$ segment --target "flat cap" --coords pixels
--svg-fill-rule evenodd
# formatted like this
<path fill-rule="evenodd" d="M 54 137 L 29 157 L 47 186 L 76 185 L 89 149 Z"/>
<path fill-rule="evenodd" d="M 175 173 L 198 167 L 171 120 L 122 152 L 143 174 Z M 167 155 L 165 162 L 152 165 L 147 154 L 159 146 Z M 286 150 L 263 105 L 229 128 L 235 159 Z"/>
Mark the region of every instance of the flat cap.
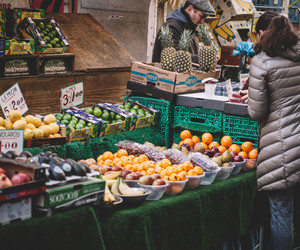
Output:
<path fill-rule="evenodd" d="M 187 2 L 191 4 L 195 7 L 201 11 L 205 14 L 209 16 L 216 16 L 216 15 L 215 11 L 213 7 L 209 1 L 210 0 L 187 0 Z"/>

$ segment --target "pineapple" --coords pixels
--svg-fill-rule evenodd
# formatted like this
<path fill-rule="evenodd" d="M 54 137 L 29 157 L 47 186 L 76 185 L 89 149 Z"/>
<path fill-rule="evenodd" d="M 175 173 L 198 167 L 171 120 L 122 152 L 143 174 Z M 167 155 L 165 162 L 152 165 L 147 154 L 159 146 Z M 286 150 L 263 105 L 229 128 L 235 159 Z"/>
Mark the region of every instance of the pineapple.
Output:
<path fill-rule="evenodd" d="M 182 34 L 179 43 L 179 50 L 176 52 L 174 64 L 174 70 L 179 73 L 191 73 L 192 66 L 192 62 L 190 53 L 188 51 L 189 48 L 193 38 L 192 35 L 192 31 L 185 29 Z"/>
<path fill-rule="evenodd" d="M 172 34 L 168 25 L 161 27 L 160 38 L 163 49 L 161 54 L 160 61 L 162 69 L 166 70 L 173 71 L 174 61 L 176 50 L 173 46 Z"/>
<path fill-rule="evenodd" d="M 197 28 L 196 32 L 198 36 L 202 43 L 199 44 L 198 53 L 198 59 L 201 70 L 207 72 L 211 70 L 215 69 L 217 61 L 217 55 L 216 51 L 212 45 L 212 38 L 210 34 L 209 29 L 205 24 L 199 24 Z"/>

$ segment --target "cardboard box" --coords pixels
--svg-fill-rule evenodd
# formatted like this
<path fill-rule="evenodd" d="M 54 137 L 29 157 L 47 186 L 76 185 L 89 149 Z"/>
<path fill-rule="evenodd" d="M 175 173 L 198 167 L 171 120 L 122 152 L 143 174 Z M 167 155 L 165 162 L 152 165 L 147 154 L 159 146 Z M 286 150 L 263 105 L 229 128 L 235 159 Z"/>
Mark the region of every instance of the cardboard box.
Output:
<path fill-rule="evenodd" d="M 5 55 L 20 55 L 35 54 L 35 43 L 33 39 L 27 39 L 21 40 L 11 39 L 9 40 L 5 40 Z"/>
<path fill-rule="evenodd" d="M 80 200 L 95 194 L 100 194 L 104 192 L 105 185 L 105 181 L 101 179 L 94 178 L 90 177 L 87 181 L 72 183 L 61 186 L 48 187 L 45 193 L 36 197 L 34 197 L 33 201 L 33 205 L 43 210 L 64 208 L 69 207 L 75 207 L 83 204 Z"/>
<path fill-rule="evenodd" d="M 217 25 L 220 26 L 224 24 L 229 21 L 240 20 L 247 20 L 252 18 L 255 10 L 255 6 L 251 0 L 242 0 L 244 1 L 236 0 L 212 0 L 211 3 L 217 13 L 221 13 Z"/>
<path fill-rule="evenodd" d="M 236 50 L 237 48 L 237 46 L 233 46 L 227 45 L 229 46 L 222 46 L 221 49 L 221 55 L 219 63 L 222 65 L 232 65 L 239 66 L 240 60 L 240 55 L 236 56 L 233 56 L 233 50 Z M 249 57 L 247 63 L 250 64 L 250 59 Z M 222 72 L 221 73 L 222 75 Z"/>
<path fill-rule="evenodd" d="M 222 46 L 236 46 L 239 42 L 246 41 L 250 41 L 249 38 L 249 34 L 251 27 L 251 23 L 245 20 L 243 21 L 230 21 L 215 29 L 215 33 L 219 42 Z"/>
<path fill-rule="evenodd" d="M 27 16 L 19 25 L 21 32 L 24 38 L 31 39 L 35 39 L 36 44 L 38 49 L 40 53 L 47 53 L 49 54 L 62 53 L 66 51 L 70 44 L 69 43 L 56 22 L 53 18 L 37 19 L 33 19 Z M 45 29 L 40 28 L 39 23 L 43 23 L 43 27 L 48 25 L 52 27 L 52 31 L 56 33 L 56 38 L 58 37 L 59 42 L 52 44 L 54 37 L 52 37 L 52 41 L 49 34 L 50 33 L 43 33 Z M 49 38 L 46 40 L 46 36 Z M 58 47 L 55 46 L 58 45 Z M 49 32 L 49 28 L 48 31 Z"/>
<path fill-rule="evenodd" d="M 0 40 L 0 56 L 4 56 L 5 54 L 5 40 Z"/>
<path fill-rule="evenodd" d="M 220 71 L 217 69 L 213 71 L 208 73 L 200 71 L 193 70 L 191 74 L 186 74 L 169 71 L 161 69 L 160 64 L 150 64 L 139 62 L 132 62 L 131 71 L 130 81 L 137 82 L 146 85 L 150 84 L 154 86 L 159 89 L 169 92 L 174 93 L 185 93 L 193 91 L 204 91 L 204 85 L 202 82 L 203 79 L 211 77 L 218 78 Z"/>
<path fill-rule="evenodd" d="M 3 225 L 8 224 L 14 221 L 23 220 L 28 219 L 32 217 L 32 199 L 29 197 L 16 201 L 12 201 L 1 204 L 0 205 L 0 225 Z"/>
<path fill-rule="evenodd" d="M 0 9 L 0 37 L 1 39 L 5 39 L 6 35 L 6 10 L 4 9 Z"/>
<path fill-rule="evenodd" d="M 19 198 L 24 197 L 33 196 L 31 195 L 44 192 L 46 188 L 46 169 L 36 162 L 36 164 L 28 162 L 23 162 L 17 161 L 10 159 L 4 158 L 0 158 L 0 165 L 7 173 L 7 177 L 11 179 L 13 175 L 17 172 L 25 172 L 31 177 L 33 181 L 27 183 L 4 188 L 0 189 L 0 202 L 2 202 Z"/>

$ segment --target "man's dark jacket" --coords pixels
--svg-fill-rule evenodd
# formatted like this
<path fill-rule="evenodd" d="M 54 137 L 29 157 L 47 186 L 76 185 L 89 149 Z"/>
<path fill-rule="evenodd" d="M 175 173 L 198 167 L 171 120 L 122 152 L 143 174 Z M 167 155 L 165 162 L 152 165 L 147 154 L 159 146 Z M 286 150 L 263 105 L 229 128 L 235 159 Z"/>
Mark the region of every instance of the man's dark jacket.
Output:
<path fill-rule="evenodd" d="M 162 25 L 164 26 L 169 25 L 172 33 L 173 40 L 174 46 L 176 50 L 179 50 L 179 42 L 182 32 L 183 34 L 184 29 L 188 29 L 192 31 L 193 40 L 192 41 L 189 51 L 192 56 L 192 61 L 198 64 L 198 60 L 197 56 L 198 52 L 198 48 L 195 36 L 195 32 L 196 26 L 191 20 L 189 16 L 182 7 L 181 10 L 177 9 L 176 9 L 167 17 L 167 21 Z M 153 53 L 152 60 L 152 62 L 160 62 L 160 58 L 161 52 L 163 49 L 161 42 L 159 38 L 160 32 L 160 30 L 159 30 L 156 37 Z"/>

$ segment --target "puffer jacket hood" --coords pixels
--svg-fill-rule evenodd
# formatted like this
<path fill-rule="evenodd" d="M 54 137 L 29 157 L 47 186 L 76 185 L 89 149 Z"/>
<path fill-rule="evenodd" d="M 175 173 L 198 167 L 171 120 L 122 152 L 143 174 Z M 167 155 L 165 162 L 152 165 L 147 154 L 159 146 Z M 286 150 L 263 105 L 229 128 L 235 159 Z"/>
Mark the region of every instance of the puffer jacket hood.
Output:
<path fill-rule="evenodd" d="M 255 56 L 252 60 L 250 68 L 249 89 L 248 112 L 251 118 L 260 122 L 260 130 L 259 153 L 257 161 L 257 179 L 258 189 L 270 191 L 291 188 L 300 182 L 300 82 L 300 76 L 299 43 L 294 48 L 282 54 L 282 57 L 269 57 L 263 52 Z"/>
<path fill-rule="evenodd" d="M 179 9 L 175 9 L 166 19 L 168 21 L 170 19 L 175 19 L 182 22 L 187 23 L 186 17 L 184 15 Z"/>

